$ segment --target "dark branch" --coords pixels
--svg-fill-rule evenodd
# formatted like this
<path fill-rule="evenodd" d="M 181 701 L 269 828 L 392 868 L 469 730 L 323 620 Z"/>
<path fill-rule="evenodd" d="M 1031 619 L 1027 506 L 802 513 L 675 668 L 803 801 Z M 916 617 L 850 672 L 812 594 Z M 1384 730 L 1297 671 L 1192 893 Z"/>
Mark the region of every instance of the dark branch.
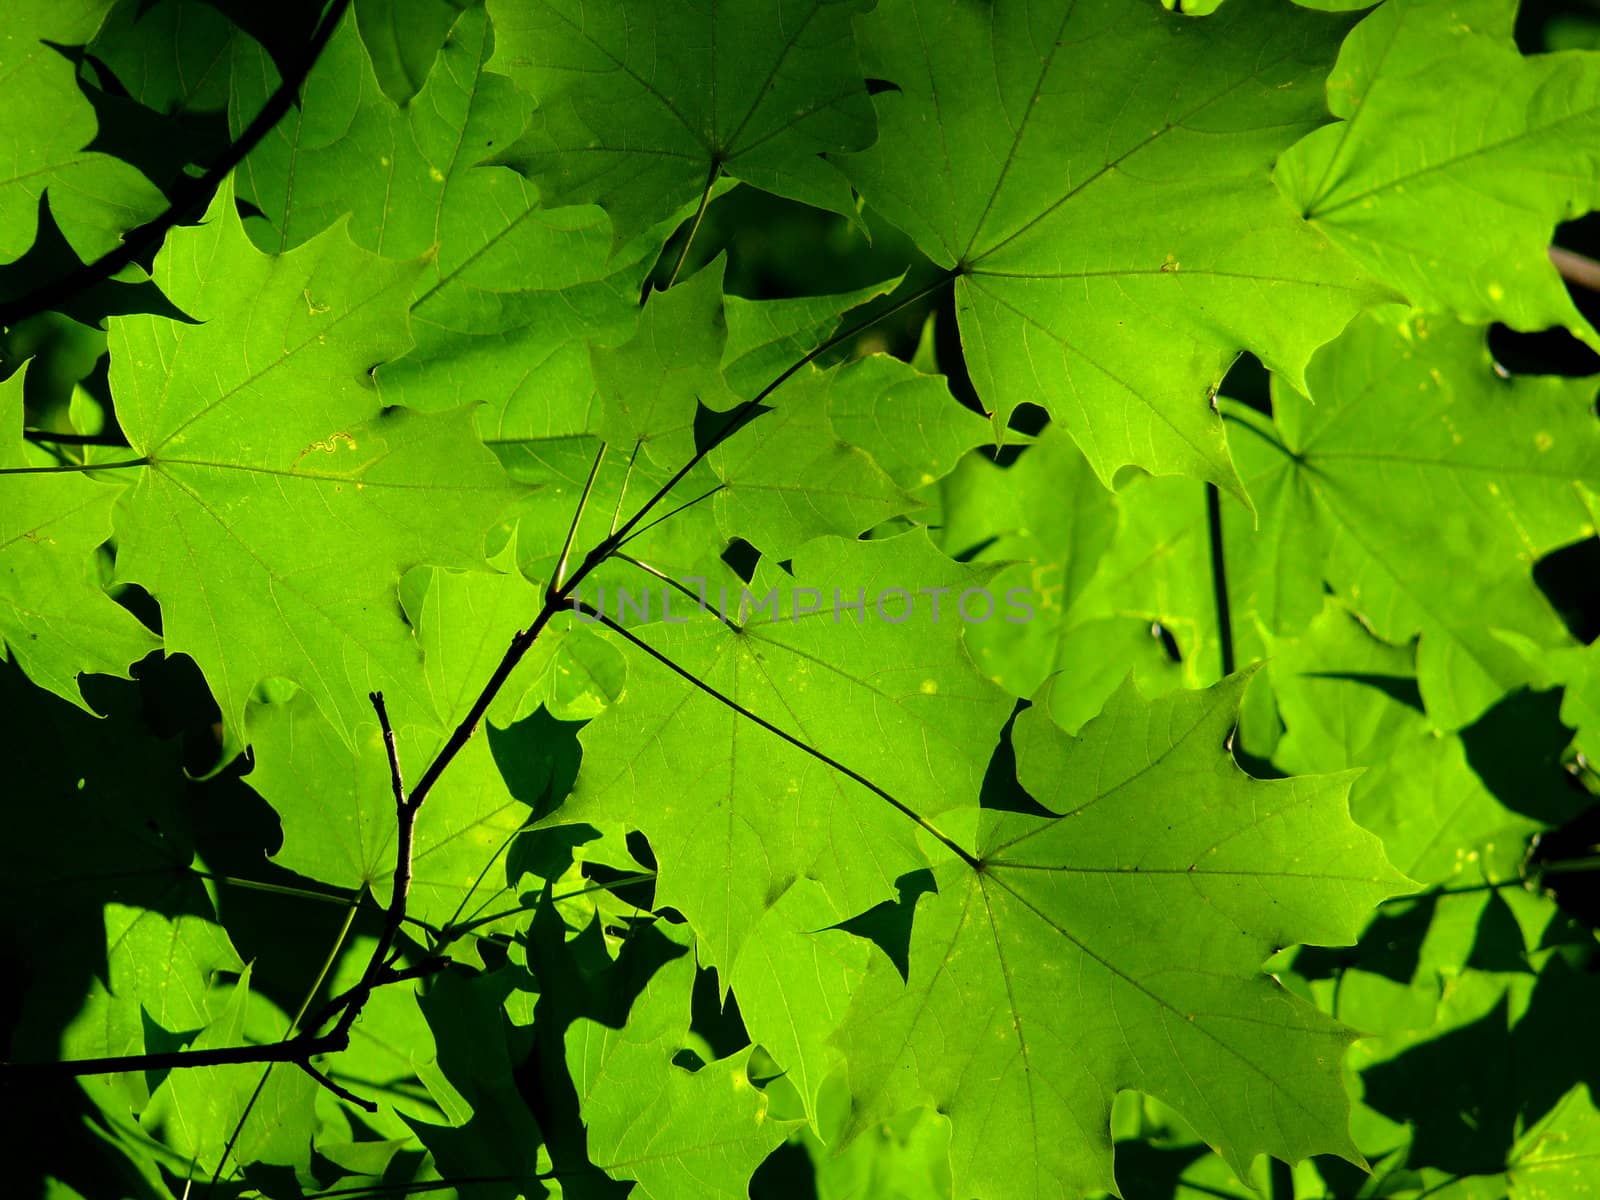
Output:
<path fill-rule="evenodd" d="M 361 1097 L 334 1081 L 307 1061 L 295 1059 L 295 1064 L 320 1085 L 338 1097 L 370 1113 L 377 1113 L 380 1107 L 374 1102 Z"/>
<path fill-rule="evenodd" d="M 368 695 L 378 718 L 387 756 L 396 811 L 397 832 L 396 861 L 384 923 L 362 976 L 340 1014 L 332 1033 L 347 1040 L 350 1029 L 358 1018 L 373 990 L 381 984 L 388 968 L 386 960 L 404 925 L 412 878 L 415 825 L 422 801 L 421 793 L 408 799 L 400 765 L 396 739 L 381 691 Z"/>
<path fill-rule="evenodd" d="M 70 1077 L 208 1066 L 286 1062 L 301 1063 L 317 1055 L 336 1052 L 347 1047 L 349 1038 L 331 1034 L 325 1037 L 300 1037 L 269 1044 L 149 1053 L 74 1060 L 0 1064 L 0 1078 L 8 1081 L 45 1076 L 63 1076 Z"/>

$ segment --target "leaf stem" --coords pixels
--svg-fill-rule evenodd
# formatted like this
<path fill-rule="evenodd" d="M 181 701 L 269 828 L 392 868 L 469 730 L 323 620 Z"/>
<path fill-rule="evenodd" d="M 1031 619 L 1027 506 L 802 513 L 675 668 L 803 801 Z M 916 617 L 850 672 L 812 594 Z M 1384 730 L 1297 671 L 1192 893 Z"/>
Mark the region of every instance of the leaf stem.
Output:
<path fill-rule="evenodd" d="M 601 442 L 581 493 L 561 549 L 555 574 L 555 584 L 558 588 L 563 581 L 567 569 L 572 546 L 607 450 L 607 443 Z"/>
<path fill-rule="evenodd" d="M 56 473 L 83 473 L 97 471 L 105 471 L 146 466 L 151 462 L 146 456 L 140 458 L 103 463 L 66 464 L 50 466 L 0 468 L 0 475 L 51 474 Z"/>
<path fill-rule="evenodd" d="M 1223 678 L 1232 675 L 1235 669 L 1235 655 L 1231 617 L 1219 489 L 1213 483 L 1206 483 L 1206 511 L 1213 592 L 1219 635 L 1220 664 Z"/>
<path fill-rule="evenodd" d="M 707 180 L 702 192 L 697 210 L 677 256 L 666 285 L 668 289 L 674 286 L 687 259 L 690 248 L 700 228 L 716 183 L 721 174 L 722 166 L 720 160 L 714 159 L 708 173 Z"/>
<path fill-rule="evenodd" d="M 128 441 L 119 435 L 98 434 L 61 433 L 32 429 L 24 431 L 23 438 L 36 444 L 98 446 L 129 449 Z"/>

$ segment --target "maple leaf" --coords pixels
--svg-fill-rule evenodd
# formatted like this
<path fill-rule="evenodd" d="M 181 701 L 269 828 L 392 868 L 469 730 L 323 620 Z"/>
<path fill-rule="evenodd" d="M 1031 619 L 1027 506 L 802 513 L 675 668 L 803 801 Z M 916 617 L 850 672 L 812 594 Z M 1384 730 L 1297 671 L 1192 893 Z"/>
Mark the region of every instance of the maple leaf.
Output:
<path fill-rule="evenodd" d="M 862 148 L 872 139 L 872 112 L 854 50 L 851 24 L 859 0 L 761 0 L 733 5 L 685 0 L 629 2 L 597 9 L 574 0 L 491 4 L 499 41 L 494 63 L 540 100 L 533 126 L 502 158 L 537 180 L 548 204 L 598 203 L 611 215 L 619 243 L 664 218 L 726 174 L 758 187 L 847 215 L 855 214 L 848 185 L 821 153 Z"/>
<path fill-rule="evenodd" d="M 518 493 L 473 434 L 470 410 L 434 415 L 385 410 L 371 387 L 370 366 L 405 349 L 406 295 L 423 263 L 392 263 L 358 250 L 338 227 L 283 257 L 264 256 L 249 245 L 225 191 L 202 227 L 174 233 L 156 263 L 155 279 L 196 323 L 146 316 L 113 319 L 111 381 L 123 427 L 144 463 L 118 514 L 119 578 L 142 583 L 162 604 L 167 649 L 192 655 L 207 675 L 234 746 L 242 739 L 244 707 L 259 680 L 284 676 L 300 683 L 345 735 L 369 718 L 368 691 L 415 693 L 417 653 L 394 600 L 403 571 L 420 563 L 484 569 L 484 533 Z"/>
<path fill-rule="evenodd" d="M 881 135 L 871 150 L 837 159 L 867 202 L 908 233 L 935 263 L 955 273 L 962 346 L 974 384 L 1001 431 L 1019 402 L 1039 402 L 1071 433 L 1107 485 L 1123 465 L 1208 479 L 1243 498 L 1210 397 L 1240 349 L 1249 349 L 1290 381 L 1299 380 L 1312 353 L 1382 292 L 1288 207 L 1269 178 L 1274 156 L 1325 119 L 1317 87 L 1346 24 L 1275 3 L 1229 3 L 1215 16 L 1195 20 L 1108 0 L 1086 3 L 953 5 L 937 0 L 887 0 L 859 23 L 868 72 L 898 85 L 874 97 Z"/>
<path fill-rule="evenodd" d="M 1127 687 L 1073 740 L 1035 709 L 1021 715 L 1014 731 L 1019 780 L 1053 815 L 985 813 L 978 817 L 971 855 L 936 867 L 937 894 L 918 903 L 905 980 L 886 956 L 875 957 L 840 1035 L 857 1101 L 853 1130 L 918 1103 L 950 1116 L 956 1193 L 1028 1197 L 1113 1189 L 1109 1127 L 1112 1097 L 1129 1087 L 1173 1103 L 1240 1174 L 1259 1152 L 1293 1161 L 1318 1152 L 1361 1160 L 1345 1129 L 1347 1104 L 1337 1064 L 1352 1034 L 1260 973 L 1262 960 L 1289 942 L 1348 943 L 1376 902 L 1409 886 L 1387 863 L 1376 839 L 1348 820 L 1348 775 L 1255 781 L 1233 764 L 1225 747 L 1244 680 L 1235 676 L 1211 689 L 1145 702 Z"/>

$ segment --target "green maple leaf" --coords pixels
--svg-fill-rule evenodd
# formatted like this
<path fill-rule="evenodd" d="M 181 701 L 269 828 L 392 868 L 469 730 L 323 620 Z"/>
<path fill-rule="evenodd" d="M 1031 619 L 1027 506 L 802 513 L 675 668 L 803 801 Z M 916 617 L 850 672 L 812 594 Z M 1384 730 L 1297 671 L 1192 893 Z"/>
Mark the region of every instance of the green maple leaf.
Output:
<path fill-rule="evenodd" d="M 1559 1200 L 1584 1194 L 1600 1168 L 1600 1118 L 1589 1085 L 1580 1084 L 1567 1093 L 1547 1115 L 1520 1137 L 1507 1164 L 1506 1176 L 1511 1200 Z"/>
<path fill-rule="evenodd" d="M 169 1072 L 152 1096 L 149 1107 L 141 1114 L 141 1124 L 193 1163 L 195 1174 L 220 1171 L 225 1146 L 243 1162 L 261 1162 L 309 1169 L 313 1137 L 318 1123 L 314 1108 L 318 1092 L 316 1083 L 301 1071 L 278 1068 L 263 1080 L 263 1068 L 257 1065 L 209 1066 Z M 246 1011 L 252 1000 L 250 988 L 251 968 L 245 965 L 224 1006 L 187 1047 L 195 1050 L 237 1046 L 246 1038 Z"/>
<path fill-rule="evenodd" d="M 1536 677 L 1537 669 L 1501 632 L 1520 636 L 1543 648 L 1570 645 L 1572 639 L 1533 581 L 1530 563 L 1549 551 L 1594 534 L 1596 509 L 1586 485 L 1600 470 L 1600 424 L 1593 415 L 1593 384 L 1580 380 L 1502 377 L 1494 370 L 1479 330 L 1388 310 L 1361 321 L 1317 359 L 1308 377 L 1310 399 L 1279 386 L 1271 420 L 1241 407 L 1230 408 L 1236 457 L 1261 514 L 1265 534 L 1237 573 L 1241 611 L 1254 613 L 1279 634 L 1294 634 L 1321 608 L 1323 580 L 1385 640 L 1401 643 L 1419 635 L 1418 678 L 1429 714 L 1442 729 L 1465 725 L 1508 690 Z"/>
<path fill-rule="evenodd" d="M 150 1049 L 152 1026 L 171 1034 L 192 1033 L 208 1025 L 213 1017 L 211 986 L 219 972 L 237 972 L 246 968 L 224 929 L 208 916 L 180 912 L 170 917 L 157 910 L 111 902 L 104 904 L 105 964 L 62 1033 L 60 1050 L 64 1058 L 145 1053 Z M 121 1103 L 136 1110 L 142 1109 L 150 1094 L 145 1076 L 138 1072 L 102 1077 L 90 1093 L 111 1107 Z"/>
<path fill-rule="evenodd" d="M 596 432 L 609 444 L 626 449 L 637 445 L 658 467 L 670 471 L 689 458 L 695 450 L 695 416 L 702 406 L 718 413 L 734 407 L 738 399 L 724 381 L 720 368 L 727 333 L 722 304 L 723 260 L 719 259 L 682 284 L 654 294 L 646 304 L 635 337 L 614 349 L 596 349 L 592 356 L 601 404 Z"/>
<path fill-rule="evenodd" d="M 941 379 L 924 375 L 884 355 L 876 355 L 821 371 L 805 362 L 771 394 L 770 409 L 711 451 L 704 462 L 717 481 L 713 503 L 717 526 L 725 537 L 738 536 L 781 560 L 810 538 L 831 534 L 854 536 L 921 505 L 907 490 L 931 483 L 950 470 L 963 451 L 988 437 L 982 421 L 957 406 Z M 740 403 L 720 364 L 730 364 L 746 381 L 794 340 L 797 328 L 824 329 L 862 293 L 765 304 L 740 303 L 740 340 L 730 344 L 720 259 L 691 279 L 649 299 L 634 339 L 614 349 L 593 351 L 602 406 L 597 432 L 612 447 L 636 446 L 662 476 L 690 458 L 706 436 L 703 427 Z M 675 490 L 687 499 L 705 493 L 698 480 L 687 479 Z"/>
<path fill-rule="evenodd" d="M 470 409 L 435 415 L 383 409 L 367 375 L 372 365 L 405 349 L 406 296 L 423 263 L 392 263 L 361 251 L 337 228 L 285 256 L 263 256 L 249 244 L 224 192 L 203 227 L 173 233 L 156 263 L 155 280 L 198 324 L 150 316 L 115 318 L 111 326 L 112 386 L 122 427 L 145 464 L 119 510 L 119 578 L 142 583 L 162 604 L 167 650 L 193 656 L 208 679 L 233 745 L 242 737 L 244 708 L 259 680 L 285 676 L 303 685 L 343 735 L 370 718 L 366 692 L 388 690 L 397 706 L 416 688 L 416 649 L 395 602 L 403 571 L 420 563 L 484 569 L 483 536 L 517 492 L 473 433 Z"/>
<path fill-rule="evenodd" d="M 726 381 L 742 397 L 752 397 L 834 334 L 844 314 L 896 289 L 904 277 L 840 294 L 757 300 L 731 295 L 723 297 L 727 336 L 722 365 Z"/>
<path fill-rule="evenodd" d="M 424 669 L 435 700 L 438 726 L 444 728 L 464 714 L 501 661 L 514 635 L 532 622 L 544 600 L 543 592 L 518 571 L 514 546 L 489 561 L 499 572 L 457 572 L 434 569 L 418 571 L 414 584 L 423 594 L 411 617 L 424 657 Z M 560 720 L 588 720 L 604 709 L 621 692 L 626 670 L 621 654 L 598 635 L 582 627 L 544 633 L 534 644 L 500 690 L 486 715 L 493 726 L 504 728 L 529 715 L 541 705 Z"/>
<path fill-rule="evenodd" d="M 1436 736 L 1423 710 L 1415 676 L 1415 648 L 1391 646 L 1374 638 L 1348 611 L 1331 602 L 1299 639 L 1270 642 L 1272 692 L 1286 730 L 1273 752 L 1273 763 L 1293 775 L 1366 768 L 1351 790 L 1351 811 L 1364 827 L 1382 837 L 1390 860 L 1409 877 L 1426 884 L 1495 882 L 1519 880 L 1529 837 L 1575 817 L 1582 805 L 1559 761 L 1567 735 L 1556 725 L 1549 736 L 1534 718 L 1548 716 L 1554 704 L 1516 706 L 1490 714 L 1457 736 Z M 1496 779 L 1500 796 L 1475 768 L 1513 754 L 1518 762 L 1516 787 Z"/>
<path fill-rule="evenodd" d="M 1006 469 L 980 454 L 969 455 L 942 485 L 943 521 L 940 544 L 950 554 L 1012 563 L 996 579 L 996 588 L 1022 588 L 1035 611 L 1033 620 L 1015 625 L 990 623 L 973 629 L 967 636 L 975 658 L 1003 686 L 1022 696 L 1031 696 L 1047 678 L 1076 659 L 1065 645 L 1072 606 L 1094 576 L 1120 524 L 1116 500 L 1100 483 L 1077 447 L 1059 426 L 1051 425 Z"/>
<path fill-rule="evenodd" d="M 0 180 L 0 262 L 11 262 L 26 253 L 35 236 L 41 198 L 47 195 L 50 211 L 72 249 L 86 261 L 115 248 L 123 233 L 155 215 L 166 205 L 162 193 L 134 167 L 109 154 L 87 149 L 96 139 L 98 124 L 93 107 L 78 85 L 74 60 L 57 46 L 80 46 L 92 40 L 112 7 L 111 0 L 20 0 L 8 7 L 6 35 L 0 41 L 0 79 L 4 79 L 10 100 L 0 115 L 0 144 L 7 146 L 4 178 Z"/>
<path fill-rule="evenodd" d="M 185 0 L 161 0 L 148 6 L 113 6 L 88 48 L 95 58 L 107 65 L 129 97 L 141 105 L 169 118 L 216 112 L 227 108 L 231 80 L 227 67 L 237 45 L 248 41 L 248 34 L 217 9 Z"/>
<path fill-rule="evenodd" d="M 1023 399 L 1041 403 L 1069 430 L 1107 485 L 1122 465 L 1208 479 L 1241 494 L 1210 397 L 1239 350 L 1249 349 L 1291 381 L 1299 380 L 1312 353 L 1380 293 L 1278 195 L 1269 175 L 1274 156 L 1325 119 L 1318 87 L 1347 24 L 1274 3 L 1229 3 L 1215 16 L 1195 20 L 1110 0 L 1087 3 L 952 5 L 939 0 L 887 0 L 859 23 L 868 73 L 899 85 L 875 96 L 881 137 L 870 151 L 838 159 L 867 202 L 907 232 L 930 259 L 955 273 L 962 342 L 971 376 L 999 429 Z"/>
<path fill-rule="evenodd" d="M 301 103 L 241 163 L 237 193 L 261 210 L 248 227 L 260 247 L 279 253 L 300 245 L 350 213 L 350 236 L 361 245 L 392 258 L 413 258 L 437 248 L 429 268 L 430 284 L 481 249 L 533 206 L 532 189 L 513 171 L 478 165 L 522 132 L 532 103 L 503 76 L 482 70 L 492 48 L 492 33 L 481 9 L 470 9 L 455 16 L 449 36 L 415 100 L 400 106 L 383 94 L 353 14 L 346 16 L 308 77 Z M 237 137 L 279 82 L 268 54 L 248 47 L 235 56 L 231 103 L 232 130 Z"/>
<path fill-rule="evenodd" d="M 252 747 L 256 764 L 247 781 L 271 804 L 283 825 L 284 842 L 274 861 L 309 878 L 354 891 L 371 890 L 385 903 L 395 870 L 396 814 L 384 744 L 375 718 L 343 736 L 303 692 L 287 701 L 250 705 L 249 716 Z M 467 744 L 416 819 L 409 916 L 438 926 L 457 919 L 471 902 L 506 904 L 510 883 L 499 857 L 530 816 L 528 804 L 512 795 L 486 740 L 480 737 Z M 404 771 L 408 779 L 416 779 L 443 742 L 442 733 L 413 724 L 396 732 Z"/>
<path fill-rule="evenodd" d="M 897 516 L 926 519 L 925 504 L 912 493 L 948 475 L 966 450 L 991 439 L 987 422 L 956 403 L 942 377 L 926 375 L 887 355 L 873 354 L 823 371 L 805 364 L 770 401 L 774 408 L 714 450 L 705 461 L 721 482 L 714 501 L 718 525 L 725 536 L 739 536 L 780 560 L 811 538 L 828 534 L 859 535 Z"/>
<path fill-rule="evenodd" d="M 707 463 L 722 483 L 714 500 L 719 524 L 726 533 L 739 536 L 780 559 L 811 538 L 830 533 L 857 535 L 893 516 L 919 508 L 918 502 L 881 468 L 866 449 L 842 436 L 834 421 L 835 404 L 872 406 L 886 415 L 899 407 L 872 376 L 850 364 L 824 374 L 808 367 L 786 384 L 774 411 L 766 414 L 708 455 Z M 888 428 L 902 431 L 911 427 L 894 420 Z M 862 422 L 870 424 L 870 409 Z"/>
<path fill-rule="evenodd" d="M 1598 347 L 1600 338 L 1574 306 L 1547 254 L 1554 227 L 1600 205 L 1595 138 L 1600 135 L 1600 63 L 1591 55 L 1568 53 L 1523 57 L 1511 36 L 1516 5 L 1502 0 L 1406 0 L 1377 8 L 1349 37 L 1327 82 L 1328 103 L 1340 123 L 1317 131 L 1283 155 L 1276 170 L 1279 184 L 1307 219 L 1371 272 L 1423 309 L 1448 312 L 1475 324 L 1499 320 L 1524 331 L 1561 325 Z M 1450 98 L 1447 106 L 1417 102 L 1421 96 Z"/>
<path fill-rule="evenodd" d="M 974 866 L 953 860 L 935 870 L 939 894 L 918 904 L 905 981 L 888 959 L 876 956 L 841 1035 L 857 1100 L 854 1129 L 914 1105 L 928 1105 L 951 1117 L 956 1194 L 992 1197 L 1067 1195 L 1113 1187 L 1109 1121 L 1114 1093 L 1133 1088 L 1175 1105 L 1240 1175 L 1261 1152 L 1293 1161 L 1320 1152 L 1361 1160 L 1348 1135 L 1339 1061 L 1353 1034 L 1291 995 L 1259 970 L 1265 957 L 1289 942 L 1348 943 L 1375 902 L 1408 886 L 1385 861 L 1376 839 L 1348 820 L 1346 776 L 1262 782 L 1243 775 L 1224 749 L 1245 679 L 1235 677 L 1209 690 L 1147 702 L 1125 687 L 1075 741 L 1033 709 L 1019 717 L 1014 734 L 1020 782 L 1057 817 L 987 812 L 978 819 Z"/>
<path fill-rule="evenodd" d="M 752 1040 L 772 1055 L 798 1093 L 806 1115 L 814 1126 L 821 1128 L 823 1108 L 819 1096 L 824 1084 L 845 1062 L 842 1052 L 829 1040 L 848 1012 L 848 999 L 866 971 L 869 945 L 836 927 L 853 915 L 830 898 L 825 888 L 811 880 L 802 880 L 769 907 L 728 973 L 728 984 L 738 999 L 740 1013 Z"/>
<path fill-rule="evenodd" d="M 930 486 L 951 472 L 967 451 L 992 440 L 992 430 L 983 419 L 954 400 L 944 376 L 925 373 L 886 354 L 870 354 L 824 373 L 821 384 L 827 391 L 828 425 L 840 441 L 863 450 L 877 467 L 899 487 L 911 493 Z"/>
<path fill-rule="evenodd" d="M 789 1132 L 787 1126 L 769 1115 L 767 1097 L 749 1082 L 750 1048 L 706 1064 L 692 1074 L 672 1061 L 687 1040 L 690 993 L 694 977 L 693 958 L 684 954 L 660 967 L 629 1011 L 626 1024 L 616 1031 L 587 1018 L 574 1022 L 566 1034 L 567 1061 L 580 1102 L 592 1162 L 613 1176 L 637 1181 L 639 1194 L 654 1200 L 699 1200 L 702 1196 L 744 1200 L 752 1172 Z"/>
<path fill-rule="evenodd" d="M 499 44 L 494 63 L 540 100 L 529 132 L 502 159 L 535 178 L 548 204 L 599 203 L 610 215 L 621 242 L 711 188 L 721 174 L 851 217 L 856 211 L 845 179 L 820 156 L 825 152 L 861 149 L 873 139 L 872 113 L 850 30 L 858 0 L 762 0 L 736 5 L 680 0 L 589 6 L 573 0 L 491 4 Z"/>
<path fill-rule="evenodd" d="M 1020 589 L 1017 600 L 1033 613 L 1026 622 L 981 625 L 969 631 L 968 643 L 983 669 L 1015 696 L 1032 697 L 1049 681 L 1043 697 L 1057 723 L 1073 731 L 1095 714 L 1131 671 L 1147 696 L 1182 686 L 1206 686 L 1219 678 L 1218 636 L 1202 485 L 1183 479 L 1135 476 L 1114 493 L 1105 490 L 1081 452 L 1059 426 L 1050 425 L 1006 468 L 997 467 L 986 455 L 971 454 L 941 486 L 943 548 L 957 557 L 1009 563 L 996 578 L 995 590 Z M 1176 662 L 1162 641 L 1169 634 L 1178 652 Z"/>
<path fill-rule="evenodd" d="M 975 798 L 1010 703 L 976 674 L 961 643 L 958 594 L 985 585 L 989 571 L 947 562 L 917 532 L 874 543 L 819 538 L 796 554 L 792 581 L 773 571 L 759 572 L 748 596 L 730 593 L 725 608 L 737 629 L 716 615 L 723 606 L 714 592 L 705 613 L 686 604 L 665 621 L 638 628 L 647 643 L 727 698 L 823 753 L 832 755 L 916 812 L 934 814 Z M 660 862 L 657 899 L 682 911 L 697 931 L 705 961 L 730 965 L 766 910 L 803 877 L 817 878 L 849 912 L 895 896 L 894 879 L 923 864 L 912 838 L 916 827 L 886 801 L 629 647 L 631 671 L 623 696 L 581 734 L 586 756 L 573 794 L 560 811 L 562 820 L 623 820 L 645 832 Z M 836 593 L 845 604 L 866 596 L 865 616 L 834 608 Z M 883 595 L 885 619 L 874 602 Z"/>
<path fill-rule="evenodd" d="M 360 33 L 384 92 L 397 104 L 406 104 L 423 88 L 440 52 L 452 47 L 451 31 L 460 12 L 467 5 L 466 0 L 356 0 L 354 7 Z"/>
<path fill-rule="evenodd" d="M 84 672 L 128 677 L 129 667 L 159 645 L 159 640 L 101 588 L 95 553 L 112 535 L 112 509 L 123 488 L 76 472 L 7 474 L 7 469 L 37 469 L 58 464 L 51 455 L 28 450 L 22 440 L 24 371 L 0 385 L 0 644 L 37 684 L 86 709 L 77 677 Z"/>
<path fill-rule="evenodd" d="M 586 433 L 593 394 L 588 342 L 625 341 L 637 317 L 637 296 L 661 238 L 646 235 L 613 256 L 610 220 L 598 208 L 545 209 L 524 177 L 487 161 L 515 139 L 527 123 L 531 102 L 504 76 L 486 70 L 494 37 L 481 8 L 452 15 L 448 36 L 415 98 L 400 105 L 386 95 L 353 18 L 341 24 L 309 77 L 300 106 L 248 155 L 239 172 L 239 192 L 263 212 L 246 226 L 260 247 L 280 252 L 306 241 L 349 212 L 349 234 L 360 246 L 395 259 L 431 254 L 412 295 L 414 351 L 383 369 L 378 380 L 387 400 L 430 412 L 483 402 L 483 427 L 495 437 Z M 278 79 L 265 52 L 248 51 L 236 61 L 232 108 L 235 132 L 252 117 Z M 362 31 L 368 30 L 373 16 L 357 8 Z"/>

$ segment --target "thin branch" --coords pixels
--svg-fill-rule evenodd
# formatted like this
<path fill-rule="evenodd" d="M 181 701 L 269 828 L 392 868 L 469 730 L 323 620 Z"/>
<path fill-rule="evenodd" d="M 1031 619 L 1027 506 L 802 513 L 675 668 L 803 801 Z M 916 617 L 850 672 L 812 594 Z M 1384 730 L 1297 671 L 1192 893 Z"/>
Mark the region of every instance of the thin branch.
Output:
<path fill-rule="evenodd" d="M 0 1064 L 0 1075 L 7 1079 L 52 1076 L 85 1076 L 137 1071 L 154 1071 L 195 1067 L 286 1062 L 297 1062 L 317 1055 L 336 1052 L 347 1048 L 348 1038 L 331 1034 L 323 1037 L 299 1037 L 274 1043 L 148 1053 L 69 1060 Z"/>
<path fill-rule="evenodd" d="M 1549 250 L 1549 257 L 1564 280 L 1570 284 L 1600 293 L 1600 261 L 1553 245 Z"/>
<path fill-rule="evenodd" d="M 352 1104 L 369 1113 L 376 1114 L 379 1110 L 378 1104 L 358 1095 L 334 1081 L 307 1061 L 297 1060 L 294 1064 L 319 1084 L 339 1098 Z"/>
<path fill-rule="evenodd" d="M 308 43 L 300 68 L 287 74 L 236 142 L 231 143 L 204 173 L 179 185 L 176 197 L 159 217 L 129 232 L 119 245 L 91 263 L 84 264 L 10 301 L 0 302 L 0 327 L 8 327 L 46 310 L 57 308 L 77 293 L 108 280 L 155 249 L 170 230 L 192 214 L 203 209 L 227 175 L 242 162 L 292 108 L 300 90 L 347 11 L 352 0 L 333 0 Z"/>
<path fill-rule="evenodd" d="M 980 860 L 934 826 L 929 821 L 881 787 L 846 765 L 755 713 L 734 699 L 705 682 L 617 622 L 581 601 L 573 601 L 573 607 L 584 611 L 698 689 L 741 716 L 868 790 L 920 827 L 975 871 L 983 869 Z"/>
<path fill-rule="evenodd" d="M 390 722 L 383 696 L 380 691 L 369 692 L 369 700 L 378 716 L 391 776 L 391 785 L 398 813 L 403 812 L 407 806 L 404 783 L 398 753 L 396 738 Z"/>
<path fill-rule="evenodd" d="M 422 802 L 421 795 L 408 798 L 402 774 L 396 738 L 381 691 L 374 691 L 368 695 L 379 721 L 388 761 L 397 822 L 396 861 L 391 883 L 391 895 L 383 926 L 374 946 L 366 968 L 349 1001 L 344 1007 L 332 1032 L 347 1039 L 351 1028 L 387 969 L 386 959 L 404 924 L 412 877 L 416 818 Z"/>

